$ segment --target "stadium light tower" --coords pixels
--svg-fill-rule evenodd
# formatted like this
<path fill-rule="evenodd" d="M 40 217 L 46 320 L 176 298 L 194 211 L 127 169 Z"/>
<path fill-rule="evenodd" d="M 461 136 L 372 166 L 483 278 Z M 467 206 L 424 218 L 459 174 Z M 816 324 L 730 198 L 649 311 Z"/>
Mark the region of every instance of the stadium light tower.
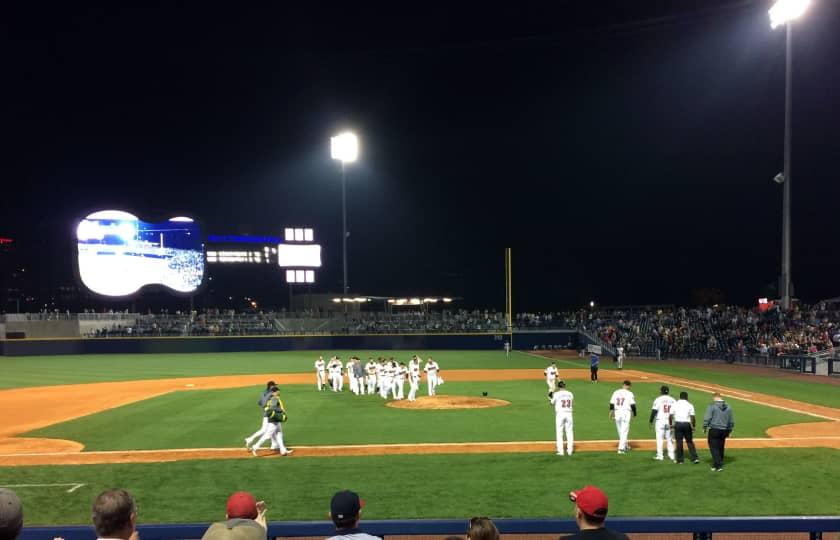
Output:
<path fill-rule="evenodd" d="M 358 140 L 355 134 L 351 132 L 344 132 L 331 138 L 331 158 L 341 161 L 342 195 L 343 248 L 343 292 L 344 296 L 348 295 L 349 290 L 348 283 L 347 238 L 348 238 L 347 225 L 346 194 L 346 164 L 355 162 L 357 160 L 359 147 Z"/>
<path fill-rule="evenodd" d="M 784 24 L 786 28 L 785 106 L 784 167 L 781 179 L 783 183 L 783 220 L 782 259 L 780 283 L 780 293 L 783 310 L 789 310 L 791 306 L 791 218 L 790 214 L 791 184 L 791 98 L 792 76 L 792 23 L 804 14 L 810 4 L 810 0 L 777 0 L 768 12 L 770 17 L 772 30 Z"/>

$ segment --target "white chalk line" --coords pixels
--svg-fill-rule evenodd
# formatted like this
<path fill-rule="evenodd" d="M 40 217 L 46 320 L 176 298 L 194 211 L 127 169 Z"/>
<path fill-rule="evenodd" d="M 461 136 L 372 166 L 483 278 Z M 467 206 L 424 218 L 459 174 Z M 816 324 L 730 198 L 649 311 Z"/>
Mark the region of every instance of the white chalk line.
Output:
<path fill-rule="evenodd" d="M 63 487 L 70 486 L 70 488 L 64 491 L 67 493 L 72 493 L 87 484 L 81 483 L 49 483 L 47 484 L 9 484 L 1 487 L 12 488 L 24 488 L 47 487 Z"/>

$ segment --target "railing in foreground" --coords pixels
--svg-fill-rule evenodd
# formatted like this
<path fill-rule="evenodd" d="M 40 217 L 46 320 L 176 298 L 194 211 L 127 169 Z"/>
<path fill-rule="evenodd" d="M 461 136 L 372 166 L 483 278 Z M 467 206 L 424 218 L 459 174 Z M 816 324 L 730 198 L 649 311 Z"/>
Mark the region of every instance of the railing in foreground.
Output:
<path fill-rule="evenodd" d="M 711 539 L 715 533 L 808 533 L 811 539 L 821 539 L 823 533 L 840 531 L 840 516 L 780 516 L 770 517 L 632 518 L 612 518 L 607 521 L 607 527 L 626 533 L 692 533 L 695 539 Z M 467 520 L 393 520 L 381 521 L 371 520 L 362 522 L 362 528 L 367 532 L 381 537 L 412 535 L 429 535 L 433 536 L 464 535 L 467 528 Z M 499 519 L 494 521 L 502 534 L 520 534 L 555 535 L 577 532 L 575 520 L 563 519 Z M 331 522 L 292 522 L 269 522 L 268 538 L 285 537 L 329 537 L 335 533 Z M 196 524 L 164 525 L 145 525 L 138 528 L 142 540 L 200 539 L 208 527 L 208 523 Z M 58 536 L 68 540 L 91 540 L 96 537 L 91 526 L 70 526 L 66 527 L 25 527 L 20 540 L 52 540 Z"/>

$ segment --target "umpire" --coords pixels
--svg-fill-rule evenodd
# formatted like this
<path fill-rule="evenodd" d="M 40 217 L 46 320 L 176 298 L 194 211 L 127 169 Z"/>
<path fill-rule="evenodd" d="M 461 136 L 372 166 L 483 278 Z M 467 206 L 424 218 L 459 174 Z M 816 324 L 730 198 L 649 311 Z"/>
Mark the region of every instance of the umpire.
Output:
<path fill-rule="evenodd" d="M 682 391 L 679 395 L 679 400 L 675 403 L 671 413 L 673 421 L 676 443 L 676 463 L 680 464 L 684 463 L 684 456 L 683 439 L 686 442 L 692 463 L 698 464 L 699 460 L 693 440 L 693 431 L 696 425 L 695 411 L 694 407 L 688 400 L 688 392 Z"/>
<path fill-rule="evenodd" d="M 722 472 L 726 438 L 730 436 L 735 424 L 734 415 L 733 411 L 723 399 L 720 393 L 716 392 L 713 396 L 713 401 L 708 407 L 704 415 L 703 428 L 705 433 L 708 429 L 708 443 L 713 461 L 712 472 Z"/>

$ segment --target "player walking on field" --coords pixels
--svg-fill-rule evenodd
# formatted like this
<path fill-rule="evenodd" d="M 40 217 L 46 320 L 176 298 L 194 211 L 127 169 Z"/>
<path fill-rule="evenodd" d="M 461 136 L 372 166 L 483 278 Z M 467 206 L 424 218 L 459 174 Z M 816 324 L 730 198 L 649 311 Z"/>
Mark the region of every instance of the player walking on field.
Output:
<path fill-rule="evenodd" d="M 563 440 L 564 432 L 566 440 L 566 453 L 571 456 L 573 453 L 574 442 L 573 425 L 573 403 L 574 397 L 572 393 L 565 388 L 565 383 L 562 379 L 556 382 L 558 390 L 555 392 L 549 392 L 549 403 L 554 406 L 555 414 L 556 441 L 557 455 L 564 455 Z"/>
<path fill-rule="evenodd" d="M 323 356 L 319 356 L 314 365 L 316 373 L 316 384 L 319 391 L 323 391 L 323 386 L 327 383 L 326 378 L 326 364 L 323 358 Z"/>
<path fill-rule="evenodd" d="M 629 449 L 628 440 L 631 418 L 636 416 L 636 405 L 634 395 L 630 389 L 632 384 L 629 380 L 625 380 L 621 388 L 613 392 L 610 401 L 610 407 L 609 418 L 615 420 L 619 438 L 618 447 L 618 454 L 625 454 Z"/>
<path fill-rule="evenodd" d="M 258 401 L 258 405 L 262 413 L 262 421 L 260 429 L 245 439 L 245 445 L 246 449 L 250 449 L 251 442 L 264 434 L 267 428 L 268 420 L 264 413 L 264 408 L 272 393 L 272 388 L 276 386 L 275 381 L 267 381 L 266 388 L 262 393 Z"/>
<path fill-rule="evenodd" d="M 675 454 L 674 443 L 671 432 L 672 424 L 672 413 L 676 400 L 669 395 L 669 388 L 666 384 L 660 387 L 660 395 L 654 400 L 650 416 L 649 423 L 655 429 L 656 445 L 656 455 L 654 459 L 662 461 L 664 459 L 663 454 L 663 439 L 667 445 L 668 457 L 675 462 Z"/>
<path fill-rule="evenodd" d="M 735 424 L 734 413 L 732 409 L 723 399 L 720 393 L 716 392 L 713 396 L 713 401 L 708 407 L 705 413 L 703 425 L 704 433 L 708 428 L 708 444 L 713 461 L 712 472 L 722 472 L 725 449 L 725 444 L 726 438 L 730 436 Z"/>
<path fill-rule="evenodd" d="M 343 386 L 342 373 L 342 365 L 338 357 L 333 356 L 328 366 L 329 376 L 333 392 L 337 392 L 341 391 Z"/>
<path fill-rule="evenodd" d="M 684 391 L 679 393 L 680 398 L 675 404 L 672 410 L 672 414 L 676 441 L 676 461 L 678 465 L 684 462 L 683 438 L 686 441 L 692 463 L 698 464 L 699 460 L 695 446 L 693 442 L 693 431 L 696 425 L 695 412 L 694 406 L 688 400 L 688 393 Z"/>
<path fill-rule="evenodd" d="M 554 390 L 557 380 L 558 370 L 556 366 L 556 362 L 552 362 L 551 365 L 546 368 L 544 372 L 546 378 L 546 382 L 550 392 Z"/>
<path fill-rule="evenodd" d="M 617 354 L 617 366 L 616 366 L 619 370 L 623 369 L 623 365 L 625 357 L 625 354 L 624 347 L 620 346 L 618 346 L 616 350 Z"/>
<path fill-rule="evenodd" d="M 377 366 L 372 357 L 368 357 L 370 358 L 365 366 L 367 387 L 367 393 L 372 394 L 376 391 L 377 373 Z"/>
<path fill-rule="evenodd" d="M 424 367 L 427 377 L 428 391 L 428 395 L 432 396 L 436 395 L 436 388 L 438 384 L 438 378 L 440 370 L 438 364 L 430 357 L 428 357 L 427 362 Z"/>
<path fill-rule="evenodd" d="M 416 395 L 419 388 L 421 377 L 420 358 L 415 355 L 409 363 L 408 370 L 409 384 L 410 386 L 407 400 L 411 402 L 416 401 Z"/>
<path fill-rule="evenodd" d="M 267 421 L 267 427 L 265 432 L 251 449 L 253 455 L 258 456 L 257 451 L 265 440 L 271 439 L 272 444 L 272 448 L 276 448 L 277 452 L 283 456 L 292 454 L 294 452 L 286 448 L 284 444 L 283 435 L 281 424 L 287 420 L 286 409 L 279 397 L 279 389 L 275 386 L 271 388 L 271 394 L 264 408 Z"/>

